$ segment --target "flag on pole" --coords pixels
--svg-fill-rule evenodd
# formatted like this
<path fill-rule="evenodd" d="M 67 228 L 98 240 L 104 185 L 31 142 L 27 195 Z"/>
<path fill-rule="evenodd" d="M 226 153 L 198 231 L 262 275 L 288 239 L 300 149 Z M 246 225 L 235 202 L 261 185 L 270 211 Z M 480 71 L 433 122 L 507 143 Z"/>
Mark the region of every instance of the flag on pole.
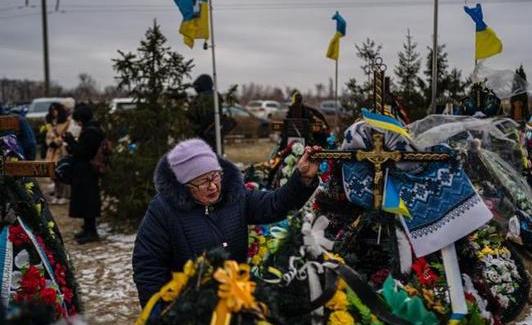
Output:
<path fill-rule="evenodd" d="M 483 19 L 482 7 L 478 3 L 475 8 L 464 7 L 465 12 L 472 18 L 476 25 L 475 59 L 484 59 L 492 56 L 502 52 L 503 48 L 501 41 L 493 30 L 487 26 Z"/>
<path fill-rule="evenodd" d="M 207 0 L 174 0 L 175 3 L 183 16 L 183 20 L 180 27 L 179 31 L 183 36 L 184 43 L 191 48 L 193 48 L 195 39 L 209 39 L 209 8 Z"/>
<path fill-rule="evenodd" d="M 326 57 L 337 61 L 339 56 L 340 48 L 340 38 L 346 35 L 346 23 L 342 16 L 341 16 L 337 10 L 335 14 L 331 19 L 336 20 L 336 31 L 334 35 L 329 44 L 328 51 L 327 49 Z"/>

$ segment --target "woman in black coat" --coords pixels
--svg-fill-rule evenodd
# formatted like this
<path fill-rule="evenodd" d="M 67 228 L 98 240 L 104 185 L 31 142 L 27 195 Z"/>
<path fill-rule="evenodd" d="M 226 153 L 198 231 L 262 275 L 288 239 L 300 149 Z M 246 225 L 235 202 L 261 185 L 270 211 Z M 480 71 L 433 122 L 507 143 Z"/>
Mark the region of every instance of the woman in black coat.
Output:
<path fill-rule="evenodd" d="M 229 251 L 232 258 L 240 262 L 246 262 L 248 239 L 248 225 L 272 223 L 284 219 L 290 210 L 302 207 L 312 194 L 318 183 L 317 175 L 318 163 L 309 161 L 309 151 L 320 149 L 307 147 L 305 153 L 298 163 L 296 171 L 285 185 L 274 191 L 251 191 L 245 189 L 241 171 L 231 162 L 217 157 L 207 143 L 199 139 L 191 139 L 180 143 L 160 160 L 155 172 L 154 181 L 158 193 L 151 201 L 138 232 L 133 253 L 133 261 L 134 280 L 137 286 L 140 302 L 143 307 L 152 295 L 171 279 L 171 273 L 181 270 L 186 261 L 216 247 L 223 247 Z"/>
<path fill-rule="evenodd" d="M 92 111 L 90 107 L 84 104 L 80 104 L 75 109 L 72 116 L 73 120 L 81 126 L 81 132 L 77 142 L 69 132 L 64 138 L 68 145 L 67 149 L 73 156 L 73 165 L 71 191 L 71 197 L 69 209 L 69 216 L 73 218 L 84 218 L 84 224 L 82 230 L 75 235 L 76 240 L 80 244 L 99 240 L 96 228 L 96 218 L 100 216 L 101 204 L 99 181 L 99 175 L 93 166 L 90 161 L 95 157 L 104 138 L 103 133 L 97 122 L 94 121 Z"/>

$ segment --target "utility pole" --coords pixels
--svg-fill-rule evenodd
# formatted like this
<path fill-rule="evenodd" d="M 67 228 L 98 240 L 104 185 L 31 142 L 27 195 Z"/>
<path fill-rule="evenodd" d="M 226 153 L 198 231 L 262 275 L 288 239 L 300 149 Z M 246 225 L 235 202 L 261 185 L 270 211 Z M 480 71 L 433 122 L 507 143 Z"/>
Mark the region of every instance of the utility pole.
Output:
<path fill-rule="evenodd" d="M 432 92 L 431 96 L 430 113 L 436 114 L 436 106 L 437 84 L 437 77 L 438 73 L 437 64 L 438 44 L 437 40 L 438 36 L 438 0 L 434 0 L 434 13 L 433 24 L 434 22 L 433 29 L 433 42 L 432 65 L 432 83 L 431 88 Z"/>
<path fill-rule="evenodd" d="M 43 42 L 44 67 L 44 96 L 49 97 L 50 88 L 49 69 L 49 64 L 48 41 L 47 6 L 46 0 L 41 0 L 42 20 Z"/>

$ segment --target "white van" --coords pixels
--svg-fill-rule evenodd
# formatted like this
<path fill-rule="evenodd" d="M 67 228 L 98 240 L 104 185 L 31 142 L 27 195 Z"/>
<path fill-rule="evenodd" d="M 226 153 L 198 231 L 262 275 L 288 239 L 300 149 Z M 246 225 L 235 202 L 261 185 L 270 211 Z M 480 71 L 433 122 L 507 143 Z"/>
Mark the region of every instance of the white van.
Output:
<path fill-rule="evenodd" d="M 246 109 L 254 114 L 258 117 L 263 118 L 270 118 L 281 109 L 281 105 L 279 102 L 271 100 L 253 100 L 255 101 L 250 101 L 246 107 Z"/>
<path fill-rule="evenodd" d="M 111 104 L 110 113 L 114 113 L 118 111 L 122 111 L 126 110 L 135 109 L 137 106 L 137 101 L 133 98 L 116 98 L 112 99 Z"/>
<path fill-rule="evenodd" d="M 26 115 L 26 119 L 37 120 L 44 120 L 45 116 L 48 114 L 49 108 L 52 103 L 59 103 L 66 107 L 67 112 L 72 112 L 74 108 L 75 104 L 74 98 L 68 97 L 56 97 L 54 98 L 37 98 L 33 100 L 29 107 L 28 112 Z"/>

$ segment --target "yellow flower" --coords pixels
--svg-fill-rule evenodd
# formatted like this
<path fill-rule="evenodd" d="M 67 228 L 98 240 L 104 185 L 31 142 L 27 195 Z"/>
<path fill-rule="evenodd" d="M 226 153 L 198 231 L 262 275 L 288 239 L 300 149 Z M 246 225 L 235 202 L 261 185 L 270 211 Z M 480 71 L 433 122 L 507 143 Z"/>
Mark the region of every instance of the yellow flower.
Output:
<path fill-rule="evenodd" d="M 252 265 L 253 264 L 256 265 L 260 264 L 261 260 L 261 259 L 260 255 L 256 254 L 258 255 L 253 256 L 251 260 Z"/>
<path fill-rule="evenodd" d="M 262 246 L 259 249 L 258 255 L 262 256 L 266 255 L 266 254 L 268 251 L 266 247 Z"/>
<path fill-rule="evenodd" d="M 326 252 L 324 256 L 324 259 L 327 260 L 335 260 L 343 264 L 345 264 L 345 262 L 343 258 L 340 255 L 332 253 Z"/>
<path fill-rule="evenodd" d="M 333 298 L 326 303 L 326 307 L 332 310 L 344 310 L 346 309 L 347 301 L 347 294 L 342 291 L 337 290 Z"/>
<path fill-rule="evenodd" d="M 331 313 L 328 320 L 327 325 L 354 325 L 356 324 L 354 318 L 346 311 L 336 311 L 332 313 Z"/>
<path fill-rule="evenodd" d="M 184 266 L 184 274 L 188 276 L 188 277 L 192 277 L 195 273 L 196 272 L 196 268 L 194 263 L 192 260 L 188 260 Z"/>
<path fill-rule="evenodd" d="M 341 278 L 338 282 L 337 286 L 337 290 L 342 291 L 344 291 L 348 287 L 346 282 L 342 279 Z"/>
<path fill-rule="evenodd" d="M 489 247 L 487 246 L 486 246 L 480 251 L 479 256 L 480 257 L 482 257 L 488 255 L 494 255 L 495 253 L 495 251 Z"/>
<path fill-rule="evenodd" d="M 422 289 L 423 296 L 428 306 L 430 307 L 434 305 L 434 295 L 432 291 L 424 289 Z"/>
<path fill-rule="evenodd" d="M 259 238 L 258 236 L 258 240 L 260 244 L 265 244 L 266 242 L 266 238 L 264 236 L 260 236 Z"/>
<path fill-rule="evenodd" d="M 442 315 L 446 314 L 446 311 L 445 307 L 441 306 L 438 302 L 438 304 L 432 307 L 433 310 Z"/>
<path fill-rule="evenodd" d="M 418 290 L 415 288 L 411 286 L 407 285 L 405 286 L 404 287 L 405 291 L 407 292 L 409 296 L 414 296 L 418 295 Z"/>

